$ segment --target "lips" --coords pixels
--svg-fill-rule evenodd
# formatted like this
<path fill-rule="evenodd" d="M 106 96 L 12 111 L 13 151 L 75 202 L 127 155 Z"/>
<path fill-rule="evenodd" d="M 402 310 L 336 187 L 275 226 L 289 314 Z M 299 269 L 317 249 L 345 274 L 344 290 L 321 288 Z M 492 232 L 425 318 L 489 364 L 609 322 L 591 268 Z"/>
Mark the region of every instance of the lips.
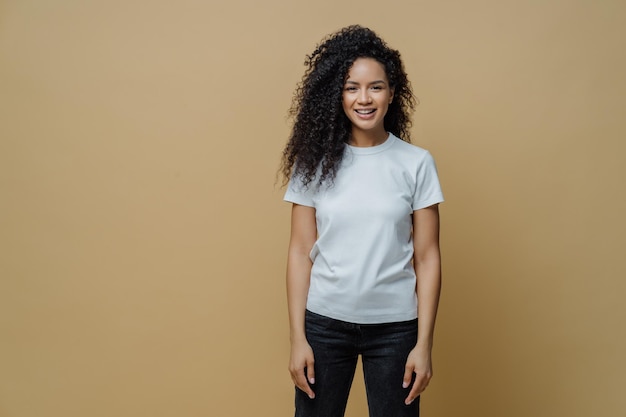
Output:
<path fill-rule="evenodd" d="M 361 115 L 368 115 L 373 113 L 377 110 L 375 109 L 355 109 L 355 112 Z"/>

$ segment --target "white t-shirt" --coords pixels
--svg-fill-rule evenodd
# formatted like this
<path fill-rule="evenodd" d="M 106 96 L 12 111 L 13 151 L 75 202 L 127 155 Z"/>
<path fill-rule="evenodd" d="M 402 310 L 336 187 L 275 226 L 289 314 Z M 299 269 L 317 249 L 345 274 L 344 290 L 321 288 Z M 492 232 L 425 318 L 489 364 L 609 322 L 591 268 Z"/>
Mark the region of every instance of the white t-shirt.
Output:
<path fill-rule="evenodd" d="M 318 236 L 309 256 L 313 263 L 307 302 L 307 309 L 318 314 L 344 321 L 363 324 L 386 323 L 411 320 L 417 318 L 416 278 L 413 266 L 412 217 L 413 211 L 442 202 L 443 198 L 434 161 L 428 151 L 403 141 L 390 133 L 385 143 L 372 147 L 355 147 L 348 145 L 333 185 L 318 186 L 315 179 L 306 190 L 296 176 L 290 181 L 284 199 L 290 202 L 315 208 Z"/>

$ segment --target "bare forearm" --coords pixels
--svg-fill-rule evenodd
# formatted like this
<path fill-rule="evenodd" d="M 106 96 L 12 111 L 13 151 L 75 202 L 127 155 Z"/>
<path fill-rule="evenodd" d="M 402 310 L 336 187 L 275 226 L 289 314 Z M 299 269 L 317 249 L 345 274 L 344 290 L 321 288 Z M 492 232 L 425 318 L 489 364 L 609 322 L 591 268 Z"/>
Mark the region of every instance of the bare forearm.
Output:
<path fill-rule="evenodd" d="M 290 336 L 292 342 L 304 339 L 305 337 L 304 320 L 306 304 L 310 281 L 311 262 L 308 255 L 296 253 L 290 253 L 287 268 L 287 292 L 288 310 L 290 326 Z"/>
<path fill-rule="evenodd" d="M 291 342 L 305 340 L 304 318 L 309 287 L 312 264 L 310 253 L 317 236 L 315 208 L 294 204 L 292 208 L 291 227 L 291 235 L 288 252 L 287 267 L 287 295 Z"/>
<path fill-rule="evenodd" d="M 441 287 L 441 260 L 439 244 L 439 218 L 438 205 L 414 212 L 414 265 L 417 278 L 416 288 L 418 300 L 418 316 L 419 320 L 418 331 L 418 346 L 428 349 L 432 348 L 435 323 Z"/>
<path fill-rule="evenodd" d="M 405 404 L 411 404 L 427 387 L 433 375 L 431 358 L 433 342 L 434 328 L 438 305 L 441 283 L 440 263 L 438 253 L 438 246 L 433 246 L 427 252 L 437 255 L 424 257 L 422 252 L 417 252 L 421 255 L 415 257 L 414 262 L 417 279 L 416 289 L 418 298 L 418 339 L 415 347 L 408 356 L 403 379 L 403 387 L 408 388 L 414 374 L 414 380 L 410 391 L 405 400 Z"/>
<path fill-rule="evenodd" d="M 419 326 L 418 327 L 418 344 L 430 349 L 432 348 L 435 324 L 441 288 L 441 273 L 440 260 L 438 254 L 431 259 L 416 263 L 417 285 L 418 307 Z"/>

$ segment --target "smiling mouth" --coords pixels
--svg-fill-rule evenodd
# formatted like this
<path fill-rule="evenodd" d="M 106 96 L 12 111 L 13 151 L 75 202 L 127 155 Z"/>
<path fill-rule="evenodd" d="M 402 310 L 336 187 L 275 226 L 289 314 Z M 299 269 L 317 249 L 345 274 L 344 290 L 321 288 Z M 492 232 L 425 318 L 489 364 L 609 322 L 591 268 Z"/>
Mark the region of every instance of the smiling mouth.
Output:
<path fill-rule="evenodd" d="M 356 109 L 355 112 L 359 114 L 366 115 L 374 113 L 377 110 L 375 109 Z"/>

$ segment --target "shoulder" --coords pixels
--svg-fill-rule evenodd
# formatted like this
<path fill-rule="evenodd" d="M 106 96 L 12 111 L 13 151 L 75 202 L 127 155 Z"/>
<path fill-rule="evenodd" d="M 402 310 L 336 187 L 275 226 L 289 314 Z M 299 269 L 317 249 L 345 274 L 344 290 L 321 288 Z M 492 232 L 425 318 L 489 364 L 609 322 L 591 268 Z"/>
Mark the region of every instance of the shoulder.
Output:
<path fill-rule="evenodd" d="M 399 155 L 402 155 L 410 160 L 419 161 L 427 160 L 432 158 L 429 151 L 423 148 L 413 144 L 405 141 L 399 138 L 392 134 L 390 138 L 394 141 L 392 149 Z"/>

